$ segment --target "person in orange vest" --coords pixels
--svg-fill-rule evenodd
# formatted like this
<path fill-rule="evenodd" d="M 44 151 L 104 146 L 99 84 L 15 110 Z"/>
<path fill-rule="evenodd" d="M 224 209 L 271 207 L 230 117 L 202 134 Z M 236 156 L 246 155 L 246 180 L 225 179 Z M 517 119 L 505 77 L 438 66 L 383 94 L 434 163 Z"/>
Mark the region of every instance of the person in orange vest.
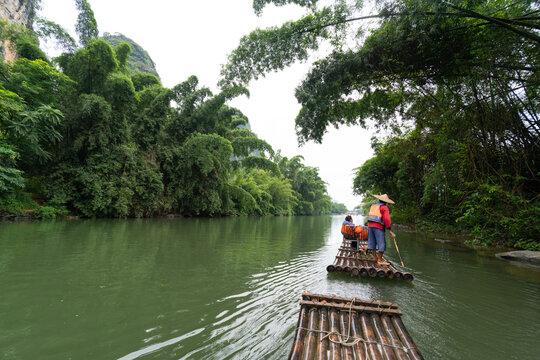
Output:
<path fill-rule="evenodd" d="M 345 217 L 345 221 L 343 221 L 341 231 L 343 235 L 349 235 L 354 236 L 355 223 L 354 225 L 352 216 L 348 215 Z"/>
<path fill-rule="evenodd" d="M 352 240 L 356 240 L 357 238 L 355 231 L 356 227 L 354 223 L 353 224 L 353 220 L 352 216 L 348 215 L 345 217 L 345 221 L 343 221 L 341 231 L 345 239 Z M 351 241 L 351 247 L 356 248 L 357 248 L 357 241 Z"/>
<path fill-rule="evenodd" d="M 378 263 L 384 265 L 388 265 L 388 263 L 382 259 L 383 254 L 386 249 L 385 228 L 389 230 L 390 235 L 395 239 L 395 235 L 391 228 L 391 222 L 390 213 L 387 204 L 394 204 L 394 202 L 389 198 L 387 194 L 372 195 L 379 200 L 379 202 L 371 206 L 367 217 L 369 230 L 368 239 L 368 251 L 371 251 L 373 256 Z"/>

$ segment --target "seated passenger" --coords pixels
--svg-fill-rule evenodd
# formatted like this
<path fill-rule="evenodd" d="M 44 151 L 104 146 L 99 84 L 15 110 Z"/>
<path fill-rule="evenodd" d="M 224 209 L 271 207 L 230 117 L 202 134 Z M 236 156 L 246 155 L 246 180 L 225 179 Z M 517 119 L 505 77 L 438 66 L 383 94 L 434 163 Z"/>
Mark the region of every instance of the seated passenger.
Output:
<path fill-rule="evenodd" d="M 351 216 L 347 215 L 344 222 L 343 221 L 341 231 L 345 239 L 350 240 L 356 240 L 357 238 L 355 231 L 356 227 Z M 351 247 L 356 248 L 357 248 L 357 241 L 351 241 Z"/>

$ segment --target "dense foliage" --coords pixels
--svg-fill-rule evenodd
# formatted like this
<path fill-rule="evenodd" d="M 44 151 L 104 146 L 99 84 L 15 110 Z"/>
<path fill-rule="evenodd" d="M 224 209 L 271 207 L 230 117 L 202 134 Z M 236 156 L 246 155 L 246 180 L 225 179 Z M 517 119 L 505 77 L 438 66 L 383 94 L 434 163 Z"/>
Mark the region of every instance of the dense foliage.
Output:
<path fill-rule="evenodd" d="M 77 28 L 80 45 L 67 40 L 64 54 L 51 62 L 40 49 L 35 34 L 45 36 L 63 34 L 60 27 L 43 19 L 35 32 L 2 22 L 2 39 L 8 38 L 17 46 L 18 59 L 12 63 L 0 63 L 0 213 L 22 213 L 33 210 L 36 218 L 49 218 L 70 213 L 87 217 L 141 217 L 174 213 L 191 216 L 243 215 L 310 215 L 330 212 L 331 202 L 317 169 L 303 164 L 300 156 L 288 160 L 250 130 L 248 120 L 239 110 L 226 105 L 233 97 L 248 93 L 243 87 L 230 87 L 217 94 L 200 85 L 194 75 L 171 89 L 163 87 L 157 76 L 132 69 L 129 64 L 131 46 L 123 41 L 113 47 L 106 41 L 97 37 L 97 25 L 88 1 L 76 1 L 80 12 Z M 34 198 L 41 198 L 39 207 L 29 196 L 30 192 Z"/>
<path fill-rule="evenodd" d="M 116 33 L 112 34 L 105 32 L 102 38 L 114 48 L 123 43 L 128 44 L 131 50 L 127 64 L 128 69 L 134 72 L 141 71 L 139 72 L 151 74 L 159 78 L 159 76 L 155 67 L 155 64 L 148 53 L 138 44 L 131 39 L 122 34 Z"/>
<path fill-rule="evenodd" d="M 343 214 L 347 212 L 348 210 L 345 204 L 334 202 L 332 202 L 332 206 L 331 211 L 332 214 Z"/>
<path fill-rule="evenodd" d="M 296 120 L 299 141 L 321 141 L 329 125 L 373 125 L 380 133 L 373 143 L 375 156 L 358 169 L 354 183 L 355 193 L 367 195 L 379 192 L 388 193 L 396 202 L 394 217 L 399 220 L 435 229 L 472 231 L 477 241 L 534 249 L 540 249 L 540 197 L 540 174 L 539 73 L 540 63 L 539 10 L 537 2 L 508 0 L 445 2 L 434 0 L 397 0 L 379 1 L 373 13 L 366 15 L 360 2 L 335 1 L 332 7 L 317 8 L 318 1 L 267 1 L 254 1 L 255 12 L 260 12 L 266 3 L 281 5 L 292 2 L 307 7 L 309 13 L 301 19 L 263 30 L 259 29 L 242 39 L 223 70 L 222 87 L 245 83 L 268 72 L 281 69 L 295 61 L 307 59 L 310 50 L 318 49 L 322 41 L 329 41 L 331 53 L 315 63 L 295 92 L 302 107 Z M 377 23 L 365 37 L 364 19 L 377 19 Z"/>

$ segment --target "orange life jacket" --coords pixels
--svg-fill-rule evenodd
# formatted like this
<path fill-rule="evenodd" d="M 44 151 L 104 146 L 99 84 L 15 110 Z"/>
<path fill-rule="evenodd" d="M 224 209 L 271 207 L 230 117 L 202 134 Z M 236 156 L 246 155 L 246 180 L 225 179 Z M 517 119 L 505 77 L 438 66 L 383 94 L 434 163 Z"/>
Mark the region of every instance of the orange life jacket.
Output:
<path fill-rule="evenodd" d="M 367 219 L 369 221 L 376 222 L 381 224 L 384 225 L 381 212 L 380 210 L 380 206 L 385 205 L 384 203 L 376 203 L 371 206 L 370 209 Z"/>
<path fill-rule="evenodd" d="M 342 224 L 341 233 L 346 237 L 355 237 L 355 226 L 348 225 L 346 224 Z"/>
<path fill-rule="evenodd" d="M 369 229 L 368 227 L 360 226 L 356 226 L 355 231 L 356 237 L 360 240 L 366 240 L 368 239 Z"/>

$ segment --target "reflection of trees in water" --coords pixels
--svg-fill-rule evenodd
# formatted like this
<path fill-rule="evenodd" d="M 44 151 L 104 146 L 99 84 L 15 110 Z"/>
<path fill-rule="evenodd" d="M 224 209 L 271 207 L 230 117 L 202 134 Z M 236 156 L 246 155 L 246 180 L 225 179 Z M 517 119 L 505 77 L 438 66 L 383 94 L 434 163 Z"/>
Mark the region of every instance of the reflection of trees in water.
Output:
<path fill-rule="evenodd" d="M 330 231 L 331 216 L 301 216 L 297 217 L 254 217 L 206 218 L 119 220 L 90 220 L 20 224 L 12 230 L 22 239 L 21 251 L 34 253 L 65 270 L 71 280 L 88 284 L 110 284 L 118 281 L 138 282 L 147 280 L 170 271 L 181 273 L 187 271 L 198 271 L 206 273 L 225 270 L 234 272 L 238 268 L 244 269 L 261 264 L 267 266 L 292 257 L 299 253 L 316 249 L 323 244 Z M 36 232 L 43 235 L 29 243 L 28 239 Z"/>

